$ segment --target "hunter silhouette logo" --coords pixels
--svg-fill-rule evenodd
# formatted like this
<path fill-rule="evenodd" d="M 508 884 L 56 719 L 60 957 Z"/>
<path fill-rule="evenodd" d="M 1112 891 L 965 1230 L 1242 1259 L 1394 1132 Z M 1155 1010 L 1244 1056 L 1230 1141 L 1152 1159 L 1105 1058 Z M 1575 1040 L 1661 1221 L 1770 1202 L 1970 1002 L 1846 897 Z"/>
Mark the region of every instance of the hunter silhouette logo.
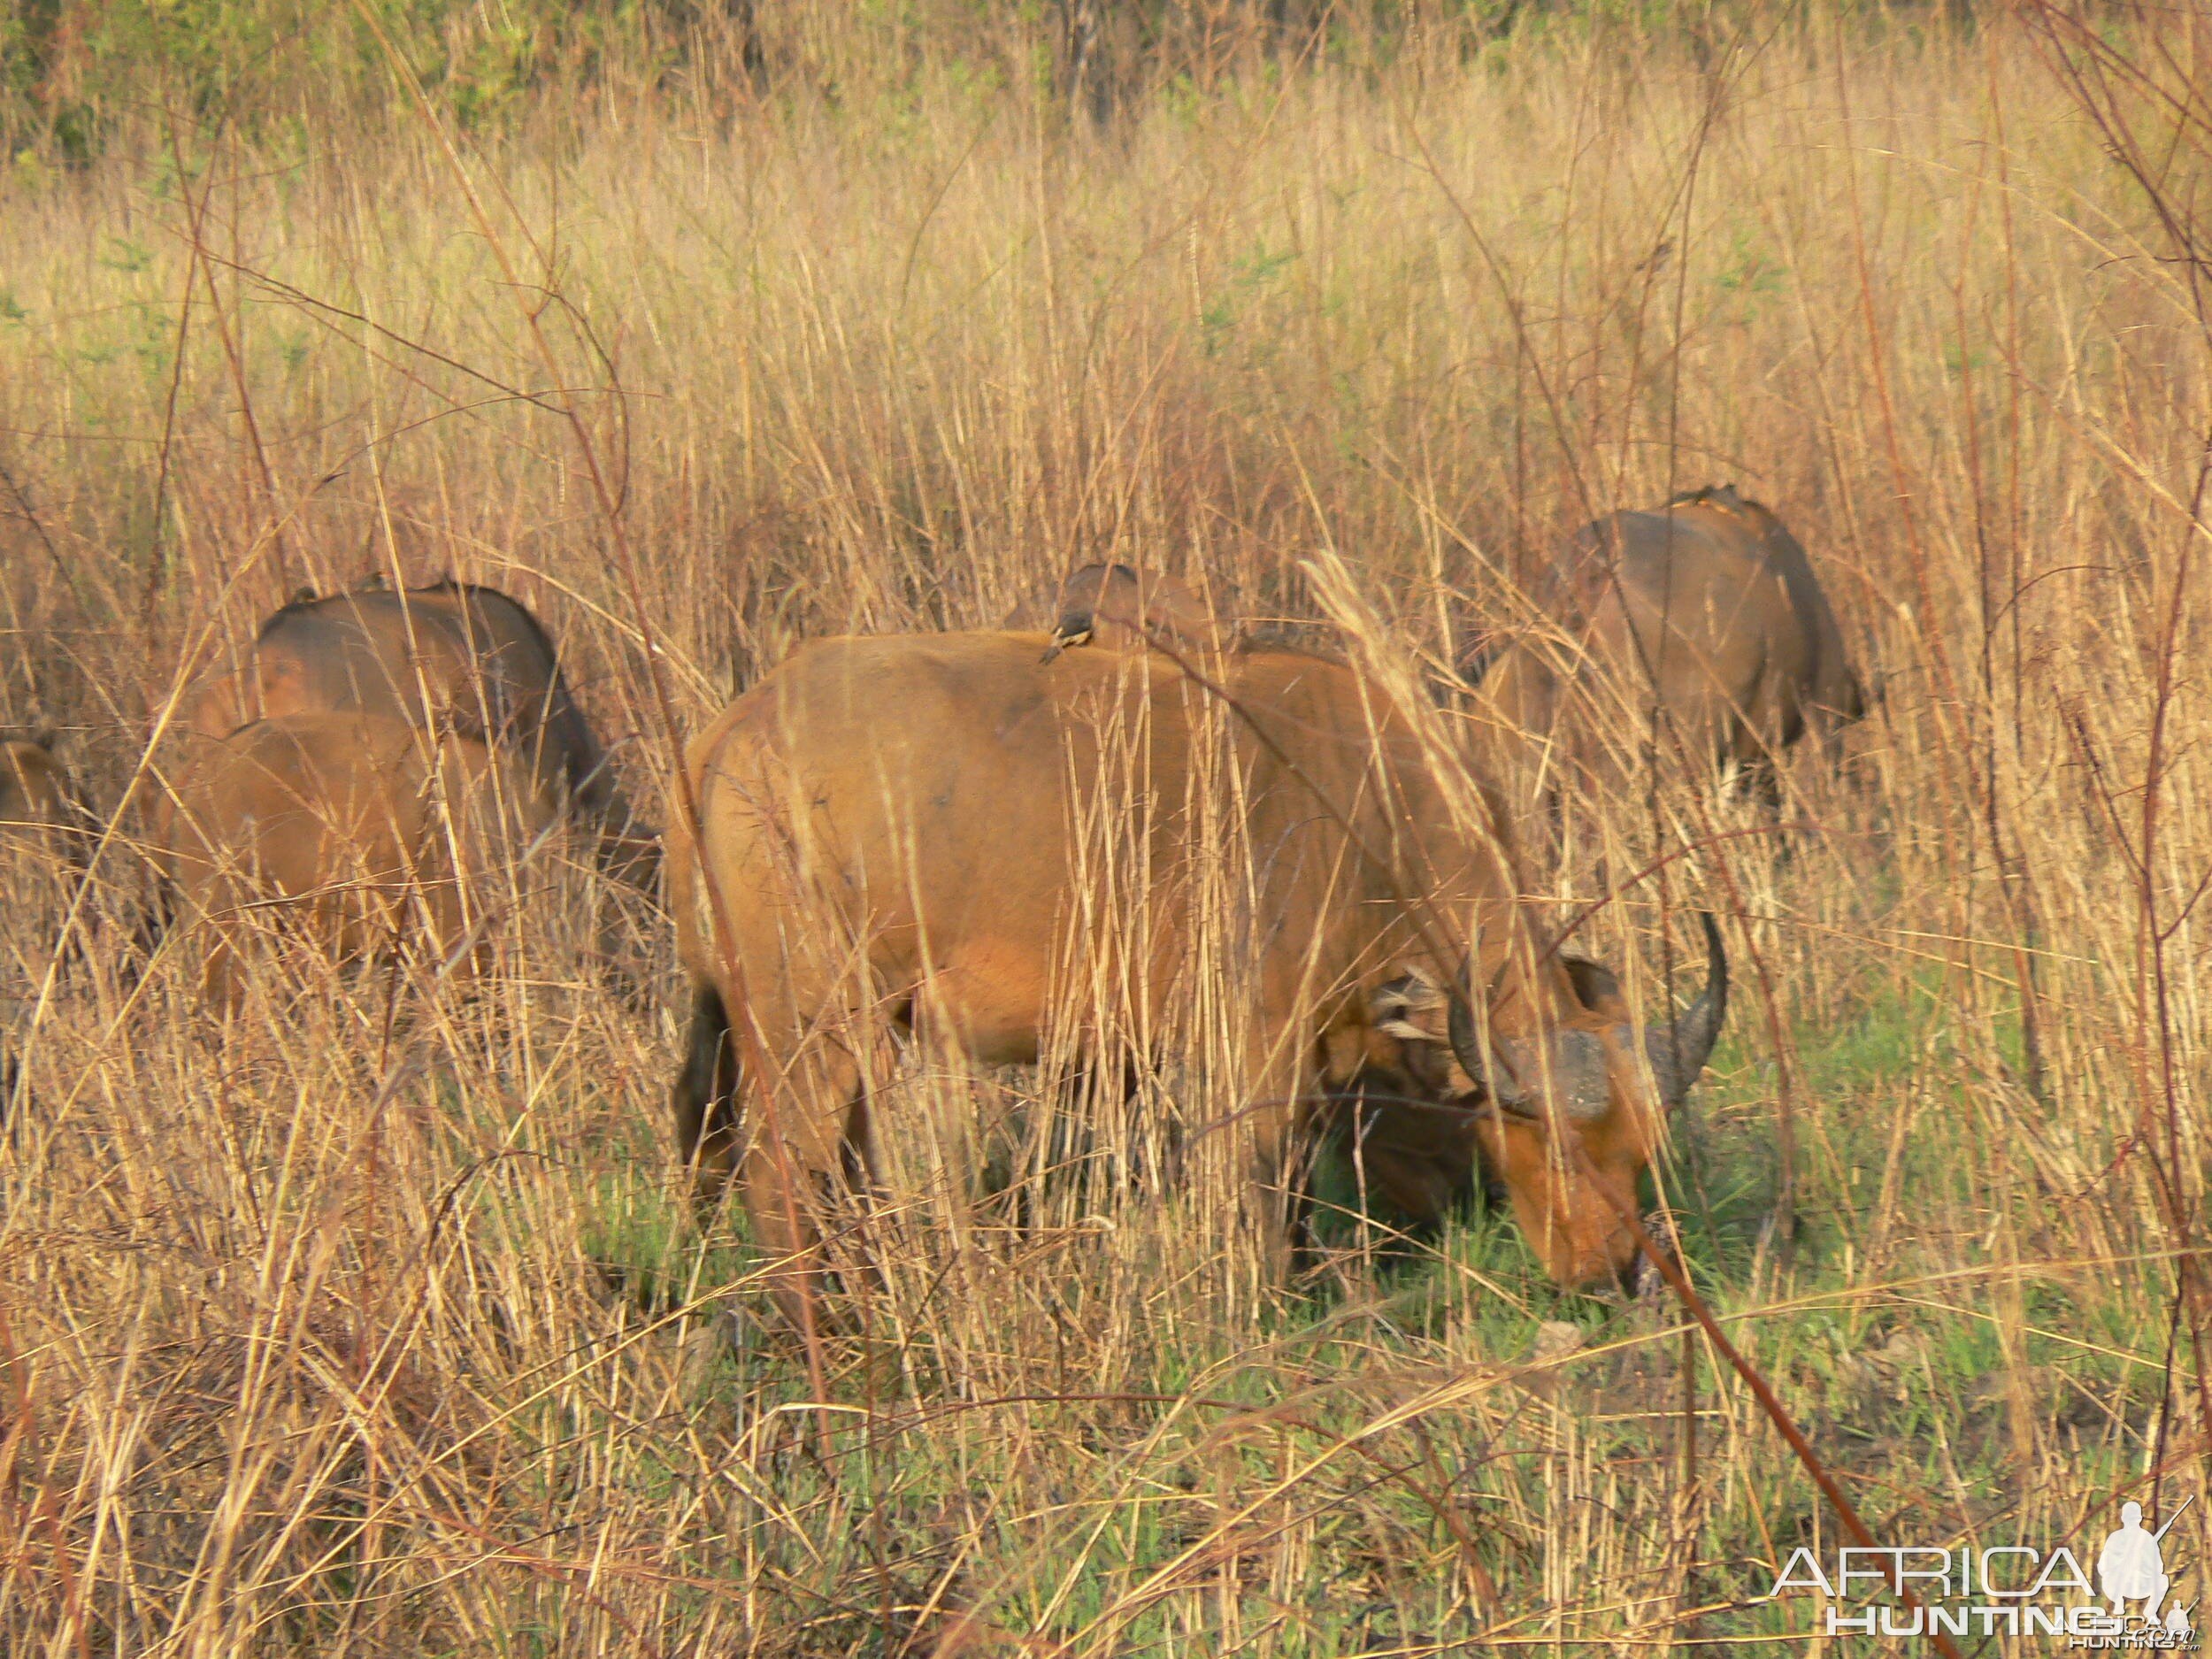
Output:
<path fill-rule="evenodd" d="M 2130 1501 L 2122 1507 L 2122 1527 L 2109 1535 L 2100 1555 L 2097 1569 L 2100 1589 L 2109 1599 L 2111 1614 L 2123 1615 L 2126 1602 L 2142 1600 L 2141 1617 L 2147 1621 L 2156 1621 L 2171 1581 L 2164 1571 L 2161 1541 L 2182 1512 L 2178 1509 L 2154 1535 L 2143 1530 L 2141 1504 Z"/>
<path fill-rule="evenodd" d="M 2145 1526 L 2141 1504 L 2129 1500 L 2095 1559 L 2094 1582 L 2066 1545 L 2046 1551 L 2022 1545 L 1955 1548 L 1920 1545 L 1839 1548 L 1829 1571 L 1808 1548 L 1793 1551 L 1766 1599 L 1794 1591 L 1816 1590 L 1828 1599 L 1821 1633 L 1924 1639 L 1935 1634 L 2059 1638 L 2073 1648 L 2185 1652 L 2200 1646 L 2188 1605 L 2173 1597 L 2177 1577 L 2165 1555 L 2164 1541 L 2193 1496 L 2154 1531 Z M 1852 1601 L 1874 1603 L 1848 1611 Z"/>

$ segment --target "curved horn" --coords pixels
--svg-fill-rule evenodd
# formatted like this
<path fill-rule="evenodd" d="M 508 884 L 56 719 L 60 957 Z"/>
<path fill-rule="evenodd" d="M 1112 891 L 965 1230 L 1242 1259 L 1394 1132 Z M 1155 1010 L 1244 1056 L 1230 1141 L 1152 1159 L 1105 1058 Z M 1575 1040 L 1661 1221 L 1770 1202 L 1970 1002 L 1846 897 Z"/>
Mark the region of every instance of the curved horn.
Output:
<path fill-rule="evenodd" d="M 1668 1025 L 1647 1028 L 1646 1047 L 1663 1103 L 1670 1110 L 1680 1107 L 1711 1054 L 1725 1017 L 1729 986 L 1727 963 L 1719 930 L 1710 913 L 1700 911 L 1708 952 L 1708 983 L 1696 1000 Z"/>
<path fill-rule="evenodd" d="M 1449 991 L 1448 1033 L 1453 1053 L 1467 1076 L 1486 1089 L 1493 1102 L 1506 1110 L 1525 1110 L 1530 1103 L 1530 1094 L 1509 1080 L 1500 1066 L 1485 1056 L 1468 992 L 1471 980 L 1472 966 L 1471 958 Z"/>

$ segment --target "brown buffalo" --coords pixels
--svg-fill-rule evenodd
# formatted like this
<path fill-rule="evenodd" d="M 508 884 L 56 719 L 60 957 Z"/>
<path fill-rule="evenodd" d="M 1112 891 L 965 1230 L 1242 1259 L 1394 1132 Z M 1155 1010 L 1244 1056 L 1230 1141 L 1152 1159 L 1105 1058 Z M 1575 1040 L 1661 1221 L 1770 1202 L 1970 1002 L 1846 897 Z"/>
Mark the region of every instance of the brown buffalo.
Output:
<path fill-rule="evenodd" d="M 203 953 L 203 990 L 217 1007 L 235 1008 L 242 995 L 239 959 L 253 936 L 304 941 L 334 962 L 363 956 L 380 946 L 426 945 L 440 962 L 481 942 L 487 879 L 554 822 L 558 801 L 521 764 L 469 736 L 430 739 L 410 724 L 377 714 L 311 712 L 255 720 L 220 738 L 198 740 L 154 813 L 155 860 L 177 918 L 194 929 Z"/>
<path fill-rule="evenodd" d="M 1045 652 L 1047 660 L 1070 647 L 1096 644 L 1115 651 L 1143 651 L 1157 642 L 1178 651 L 1215 652 L 1225 646 L 1228 633 L 1203 596 L 1189 585 L 1171 576 L 1119 563 L 1094 563 L 1077 569 L 1054 588 L 1014 608 L 1002 625 L 1008 630 L 1047 629 L 1052 636 Z"/>
<path fill-rule="evenodd" d="M 1125 987 L 1132 1007 L 1171 1009 L 1186 993 L 1233 987 L 1249 1107 L 1211 1126 L 1242 1142 L 1262 1189 L 1286 1181 L 1291 1145 L 1329 1096 L 1426 1101 L 1472 1119 L 1532 1245 L 1558 1281 L 1580 1285 L 1619 1272 L 1634 1256 L 1624 1217 L 1662 1125 L 1710 1051 L 1725 998 L 1719 956 L 1705 998 L 1645 1049 L 1609 978 L 1538 950 L 1516 897 L 1502 825 L 1487 795 L 1448 789 L 1380 687 L 1346 666 L 1290 652 L 1246 652 L 1219 666 L 1234 712 L 1163 657 L 1073 651 L 1041 664 L 1037 634 L 822 641 L 804 648 L 734 703 L 690 747 L 687 764 L 701 840 L 672 832 L 669 892 L 694 1002 L 689 1046 L 673 1094 L 678 1136 L 710 1202 L 738 1174 L 758 1235 L 811 1272 L 816 1234 L 804 1216 L 816 1188 L 866 1163 L 868 1088 L 895 1030 L 917 1031 L 986 1064 L 1033 1062 L 1069 976 Z M 1480 997 L 1452 996 L 1447 1058 L 1394 1033 L 1384 989 L 1411 962 L 1455 986 L 1466 963 Z M 1390 1196 L 1406 1209 L 1434 1210 L 1464 1167 L 1439 1182 L 1415 1169 Z M 1123 826 L 1131 839 L 1118 881 L 1082 842 L 1099 823 Z M 737 1104 L 743 1087 L 760 1129 L 741 1162 Z"/>
<path fill-rule="evenodd" d="M 1562 634 L 1474 653 L 1461 667 L 1504 728 L 1526 743 L 1567 742 L 1570 756 L 1587 766 L 1607 739 L 1640 741 L 1651 709 L 1663 710 L 1690 757 L 1737 771 L 1771 798 L 1776 761 L 1808 731 L 1825 740 L 1865 712 L 1865 695 L 1847 657 L 1839 626 L 1802 547 L 1770 510 L 1723 486 L 1685 494 L 1656 511 L 1619 511 L 1577 533 L 1542 596 Z"/>
<path fill-rule="evenodd" d="M 657 867 L 654 837 L 622 794 L 604 751 L 567 687 L 557 647 L 535 617 L 518 601 L 491 588 L 448 580 L 423 588 L 395 589 L 375 585 L 330 597 L 303 596 L 273 614 L 261 627 L 244 667 L 204 687 L 186 714 L 188 729 L 218 739 L 251 719 L 352 711 L 400 720 L 422 730 L 476 732 L 525 765 L 539 795 L 567 803 L 598 831 L 602 866 L 642 886 L 651 886 Z"/>

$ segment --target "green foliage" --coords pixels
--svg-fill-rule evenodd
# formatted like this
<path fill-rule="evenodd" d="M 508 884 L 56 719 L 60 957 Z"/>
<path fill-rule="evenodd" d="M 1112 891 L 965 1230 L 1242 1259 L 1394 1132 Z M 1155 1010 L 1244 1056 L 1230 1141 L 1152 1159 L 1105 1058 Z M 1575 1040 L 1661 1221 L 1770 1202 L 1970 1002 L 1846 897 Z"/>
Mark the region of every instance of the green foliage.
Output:
<path fill-rule="evenodd" d="M 67 165 L 87 162 L 134 127 L 162 142 L 176 132 L 235 127 L 259 135 L 311 109 L 319 120 L 407 105 L 411 81 L 468 128 L 509 120 L 534 92 L 593 82 L 618 65 L 649 79 L 668 65 L 670 47 L 692 10 L 687 0 L 610 0 L 572 7 L 557 0 L 516 0 L 492 9 L 457 0 L 366 0 L 334 5 L 323 0 L 33 0 L 0 21 L 0 134 L 12 154 L 42 156 Z"/>
<path fill-rule="evenodd" d="M 1066 6 L 1059 0 L 824 0 L 810 7 L 770 11 L 757 0 L 22 0 L 0 19 L 0 138 L 10 156 L 81 166 L 128 134 L 143 147 L 168 142 L 180 130 L 243 129 L 258 136 L 305 114 L 318 124 L 407 111 L 418 88 L 465 129 L 504 129 L 534 106 L 567 106 L 608 85 L 760 89 L 779 81 L 810 86 L 833 104 L 864 111 L 919 93 L 980 102 L 1012 92 L 1049 104 L 1067 96 Z M 1441 45 L 1464 60 L 1494 59 L 1510 37 L 1546 38 L 1574 27 L 1686 41 L 1697 55 L 1746 26 L 1719 4 L 1690 11 L 1663 0 L 1375 0 L 1325 7 L 1294 0 L 1248 0 L 1217 10 L 1179 0 L 1101 6 L 1098 38 L 1084 69 L 1088 106 L 1103 118 L 1155 101 L 1178 120 L 1195 126 L 1217 101 L 1267 100 L 1297 67 L 1380 73 L 1409 51 Z"/>
<path fill-rule="evenodd" d="M 1765 249 L 1755 231 L 1749 226 L 1739 225 L 1732 231 L 1729 250 L 1714 278 L 1717 288 L 1734 299 L 1745 314 L 1753 314 L 1763 303 L 1781 293 L 1789 274 L 1786 267 Z"/>

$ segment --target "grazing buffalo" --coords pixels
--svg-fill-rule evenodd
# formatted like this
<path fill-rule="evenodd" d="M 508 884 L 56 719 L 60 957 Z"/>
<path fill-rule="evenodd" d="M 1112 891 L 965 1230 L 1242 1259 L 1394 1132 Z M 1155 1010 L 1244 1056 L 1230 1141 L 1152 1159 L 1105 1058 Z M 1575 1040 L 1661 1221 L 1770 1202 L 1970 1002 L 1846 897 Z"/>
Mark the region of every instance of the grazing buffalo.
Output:
<path fill-rule="evenodd" d="M 431 738 L 403 720 L 358 712 L 288 714 L 251 722 L 220 738 L 197 740 L 154 813 L 154 856 L 173 916 L 200 935 L 203 991 L 216 1007 L 235 1008 L 242 994 L 238 961 L 254 934 L 303 940 L 334 962 L 363 956 L 380 945 L 426 944 L 440 961 L 482 938 L 472 926 L 495 899 L 484 880 L 554 822 L 558 802 L 521 763 L 467 735 Z"/>
<path fill-rule="evenodd" d="M 1223 698 L 1163 657 L 1074 650 L 1041 663 L 1035 633 L 826 640 L 803 648 L 726 710 L 690 747 L 686 769 L 699 836 L 671 831 L 670 899 L 694 1001 L 688 1050 L 672 1095 L 678 1136 L 710 1202 L 735 1173 L 759 1237 L 797 1258 L 802 1286 L 811 1283 L 817 1233 L 806 1216 L 819 1188 L 866 1166 L 870 1081 L 886 1075 L 885 1046 L 900 1028 L 991 1064 L 1030 1062 L 1078 985 L 1114 985 L 1132 1010 L 1165 1010 L 1210 998 L 1237 1032 L 1248 1107 L 1208 1127 L 1240 1144 L 1262 1191 L 1292 1180 L 1294 1142 L 1336 1102 L 1428 1102 L 1472 1122 L 1533 1248 L 1563 1285 L 1609 1279 L 1634 1259 L 1627 1215 L 1668 1108 L 1682 1100 L 1715 1041 L 1726 994 L 1717 939 L 1708 992 L 1680 1021 L 1640 1041 L 1609 975 L 1539 949 L 1517 901 L 1504 828 L 1489 795 L 1440 779 L 1421 733 L 1396 716 L 1384 690 L 1348 666 L 1288 651 L 1247 651 L 1217 665 Z M 1453 988 L 1442 1052 L 1392 1013 L 1388 987 L 1412 964 Z M 1409 1169 L 1393 1201 L 1433 1213 L 1466 1171 Z M 758 1131 L 741 1155 L 737 1110 L 741 1088 Z"/>
<path fill-rule="evenodd" d="M 598 832 L 602 867 L 649 888 L 657 870 L 657 842 L 619 789 L 608 757 L 567 687 L 557 648 L 536 618 L 518 601 L 491 588 L 448 580 L 423 588 L 396 589 L 373 585 L 349 594 L 296 599 L 264 623 L 243 668 L 205 687 L 186 714 L 188 729 L 219 739 L 248 721 L 274 717 L 353 712 L 401 720 L 422 731 L 480 731 L 492 746 L 521 761 L 539 795 L 567 803 Z"/>
<path fill-rule="evenodd" d="M 1686 493 L 1656 511 L 1619 511 L 1578 532 L 1542 595 L 1564 638 L 1525 641 L 1471 653 L 1460 667 L 1507 730 L 1525 741 L 1640 738 L 1650 710 L 1663 710 L 1691 758 L 1736 770 L 1771 799 L 1776 761 L 1808 731 L 1825 740 L 1865 712 L 1865 699 L 1834 615 L 1801 545 L 1769 509 L 1723 486 Z M 1573 718 L 1564 707 L 1572 683 L 1587 701 Z"/>
<path fill-rule="evenodd" d="M 1048 660 L 1069 647 L 1097 644 L 1116 651 L 1143 651 L 1156 642 L 1177 650 L 1217 651 L 1226 644 L 1225 631 L 1202 595 L 1177 578 L 1118 563 L 1094 563 L 1078 569 L 1054 588 L 1014 608 L 1002 625 L 1009 630 L 1048 629 L 1051 638 L 1045 654 Z"/>

